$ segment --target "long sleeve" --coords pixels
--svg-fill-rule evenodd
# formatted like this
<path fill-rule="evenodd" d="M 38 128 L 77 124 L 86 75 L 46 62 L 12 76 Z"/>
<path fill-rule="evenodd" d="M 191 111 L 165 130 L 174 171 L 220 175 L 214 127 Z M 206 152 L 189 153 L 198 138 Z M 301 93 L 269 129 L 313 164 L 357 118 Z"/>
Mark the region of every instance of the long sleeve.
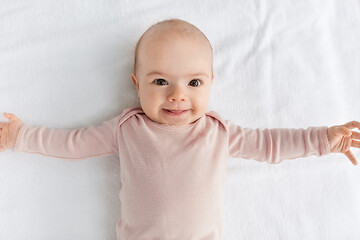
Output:
<path fill-rule="evenodd" d="M 262 130 L 258 129 L 242 128 L 227 120 L 226 123 L 228 127 L 229 135 L 229 157 L 235 157 L 249 159 L 253 159 L 259 161 L 265 161 L 271 163 L 278 163 L 286 159 L 292 159 L 314 155 L 321 156 L 330 153 L 330 149 L 327 134 L 327 127 L 310 127 L 306 129 L 287 129 L 283 128 L 273 129 L 266 129 Z"/>
<path fill-rule="evenodd" d="M 14 151 L 21 152 L 37 153 L 58 158 L 71 159 L 79 159 L 91 157 L 95 157 L 103 155 L 118 154 L 117 131 L 119 116 L 118 116 L 110 120 L 105 121 L 98 126 L 92 126 L 79 129 L 70 130 L 60 129 L 55 129 L 43 127 L 31 127 L 27 125 L 23 125 L 20 129 L 18 134 L 14 148 Z"/>

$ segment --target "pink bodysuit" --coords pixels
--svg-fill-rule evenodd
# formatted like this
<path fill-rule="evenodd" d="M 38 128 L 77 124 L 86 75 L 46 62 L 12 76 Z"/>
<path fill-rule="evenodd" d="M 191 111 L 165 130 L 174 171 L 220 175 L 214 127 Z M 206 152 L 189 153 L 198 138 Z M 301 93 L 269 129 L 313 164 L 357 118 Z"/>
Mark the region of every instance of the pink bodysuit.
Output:
<path fill-rule="evenodd" d="M 251 159 L 273 163 L 278 163 L 285 159 L 290 159 L 315 155 L 321 156 L 330 153 L 326 127 L 310 127 L 306 129 L 256 129 L 242 128 L 228 120 L 224 121 L 216 112 L 210 111 L 190 125 L 177 127 L 157 123 L 149 119 L 140 107 L 127 108 L 118 116 L 99 125 L 74 130 L 54 129 L 23 125 L 19 132 L 14 150 L 18 151 L 41 154 L 58 158 L 71 159 L 79 159 L 114 154 L 119 155 L 122 187 L 120 192 L 121 208 L 121 215 L 116 228 L 118 240 L 223 240 L 223 198 L 227 161 L 228 157 Z"/>

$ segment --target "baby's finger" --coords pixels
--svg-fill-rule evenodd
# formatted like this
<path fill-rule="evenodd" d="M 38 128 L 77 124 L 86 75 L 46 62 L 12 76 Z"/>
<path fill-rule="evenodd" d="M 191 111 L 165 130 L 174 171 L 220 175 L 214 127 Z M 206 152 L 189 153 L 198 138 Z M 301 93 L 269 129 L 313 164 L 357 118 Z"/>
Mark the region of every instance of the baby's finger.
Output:
<path fill-rule="evenodd" d="M 360 139 L 360 133 L 355 131 L 352 131 L 352 133 L 351 137 L 354 139 Z"/>
<path fill-rule="evenodd" d="M 4 113 L 4 116 L 12 121 L 16 121 L 20 120 L 16 115 L 9 113 Z"/>
<path fill-rule="evenodd" d="M 357 128 L 360 130 L 360 122 L 356 121 L 352 121 L 350 122 L 349 122 L 343 125 L 344 126 L 350 129 Z"/>
<path fill-rule="evenodd" d="M 353 147 L 360 148 L 360 141 L 352 140 L 351 143 L 351 147 Z"/>
<path fill-rule="evenodd" d="M 352 152 L 350 150 L 345 153 L 345 154 L 351 162 L 352 164 L 356 166 L 357 165 L 357 161 Z"/>

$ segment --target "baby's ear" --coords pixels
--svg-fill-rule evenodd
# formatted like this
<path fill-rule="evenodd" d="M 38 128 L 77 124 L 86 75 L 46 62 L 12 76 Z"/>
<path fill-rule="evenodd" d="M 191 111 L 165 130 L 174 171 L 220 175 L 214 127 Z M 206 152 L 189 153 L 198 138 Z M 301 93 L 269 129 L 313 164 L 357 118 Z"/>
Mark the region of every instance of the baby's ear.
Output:
<path fill-rule="evenodd" d="M 138 91 L 138 85 L 139 85 L 137 80 L 136 75 L 135 73 L 132 73 L 131 76 L 132 81 Z"/>
<path fill-rule="evenodd" d="M 137 92 L 137 96 L 139 99 L 139 85 L 138 81 L 136 77 L 136 74 L 134 73 L 132 73 L 131 76 L 132 81 L 135 87 L 136 87 Z"/>

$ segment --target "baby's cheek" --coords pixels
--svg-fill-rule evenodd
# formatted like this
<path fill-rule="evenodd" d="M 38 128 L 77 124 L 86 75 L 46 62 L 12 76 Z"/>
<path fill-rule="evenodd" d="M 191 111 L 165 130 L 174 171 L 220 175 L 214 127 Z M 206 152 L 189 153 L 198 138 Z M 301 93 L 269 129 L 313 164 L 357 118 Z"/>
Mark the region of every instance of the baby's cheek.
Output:
<path fill-rule="evenodd" d="M 201 117 L 204 113 L 205 115 L 205 113 L 207 109 L 206 102 L 201 102 L 200 104 L 200 102 L 192 109 L 194 110 L 193 113 L 195 115 L 199 117 Z"/>

